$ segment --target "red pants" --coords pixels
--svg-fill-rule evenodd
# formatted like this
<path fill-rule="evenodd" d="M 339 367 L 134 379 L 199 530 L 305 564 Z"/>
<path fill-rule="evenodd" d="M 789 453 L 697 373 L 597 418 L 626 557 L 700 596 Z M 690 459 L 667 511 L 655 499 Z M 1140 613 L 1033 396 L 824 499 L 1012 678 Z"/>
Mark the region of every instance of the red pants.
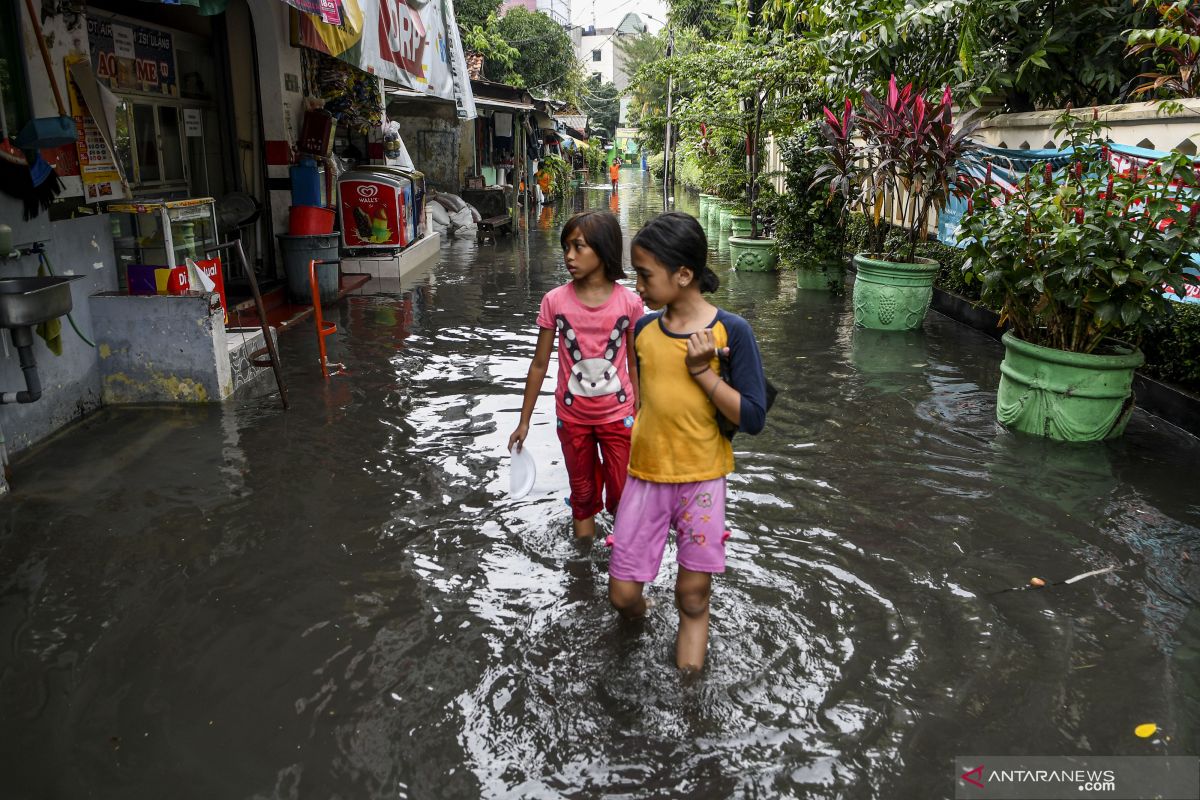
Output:
<path fill-rule="evenodd" d="M 587 519 L 605 508 L 615 514 L 625 482 L 629 460 L 632 417 L 601 425 L 586 425 L 559 420 L 557 430 L 562 447 L 571 490 L 570 502 L 574 519 Z"/>

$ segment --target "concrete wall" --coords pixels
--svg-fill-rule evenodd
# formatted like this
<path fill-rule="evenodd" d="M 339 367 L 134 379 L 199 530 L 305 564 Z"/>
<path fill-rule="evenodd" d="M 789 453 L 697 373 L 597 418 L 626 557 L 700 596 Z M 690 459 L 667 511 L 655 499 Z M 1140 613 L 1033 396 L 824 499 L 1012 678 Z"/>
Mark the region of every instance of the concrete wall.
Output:
<path fill-rule="evenodd" d="M 168 402 L 213 402 L 223 400 L 233 392 L 233 379 L 222 309 L 211 309 L 211 294 L 134 296 L 113 293 L 95 295 L 89 299 L 95 325 L 103 399 L 106 404 Z"/>
<path fill-rule="evenodd" d="M 427 185 L 437 190 L 457 194 L 462 189 L 464 172 L 472 165 L 470 140 L 473 121 L 458 120 L 453 104 L 441 101 L 399 99 L 390 101 L 388 108 L 389 118 L 397 122 L 405 145 L 417 169 L 425 174 Z"/>
<path fill-rule="evenodd" d="M 98 408 L 102 404 L 97 350 L 84 342 L 73 330 L 68 319 L 61 319 L 63 354 L 55 357 L 40 337 L 34 337 L 34 355 L 43 387 L 43 396 L 35 403 L 0 405 L 0 425 L 11 453 L 23 450 L 63 426 Z M 72 283 L 73 317 L 80 330 L 94 342 L 95 330 L 88 303 L 88 295 L 117 288 L 112 242 L 106 215 L 53 223 L 54 235 L 45 244 L 48 259 L 55 273 L 86 276 Z M 0 349 L 0 392 L 25 389 L 24 378 L 8 332 L 0 331 L 4 341 Z M 36 256 L 0 261 L 0 277 L 34 276 L 39 266 Z M 11 225 L 13 220 L 20 222 L 19 206 L 5 197 L 0 202 L 0 219 Z"/>
<path fill-rule="evenodd" d="M 1116 143 L 1164 151 L 1174 150 L 1195 155 L 1200 141 L 1200 100 L 1183 100 L 1183 112 L 1172 115 L 1159 114 L 1157 102 L 1101 106 L 1096 109 L 1101 119 L 1110 126 L 1106 134 Z M 999 115 L 983 122 L 974 137 L 990 146 L 1017 149 L 1045 149 L 1057 147 L 1062 142 L 1056 142 L 1052 128 L 1055 121 L 1061 114 L 1061 110 L 1042 111 Z M 1091 117 L 1092 108 L 1081 108 L 1073 112 L 1077 117 Z"/>
<path fill-rule="evenodd" d="M 247 114 L 253 115 L 254 136 L 260 123 L 264 141 L 281 141 L 295 144 L 303 110 L 303 96 L 300 90 L 301 62 L 300 50 L 290 46 L 288 6 L 279 0 L 247 0 L 257 50 L 260 105 L 254 97 L 252 84 L 247 82 L 251 109 L 239 109 L 239 127 L 247 124 L 243 118 Z M 267 196 L 274 235 L 287 232 L 291 199 L 288 164 L 272 164 L 267 166 L 267 177 L 272 185 L 258 197 Z M 287 75 L 295 76 L 297 91 L 287 88 Z M 231 37 L 236 26 L 232 18 L 230 22 Z M 277 256 L 277 264 L 282 265 L 282 256 Z M 278 253 L 278 239 L 272 243 Z"/>

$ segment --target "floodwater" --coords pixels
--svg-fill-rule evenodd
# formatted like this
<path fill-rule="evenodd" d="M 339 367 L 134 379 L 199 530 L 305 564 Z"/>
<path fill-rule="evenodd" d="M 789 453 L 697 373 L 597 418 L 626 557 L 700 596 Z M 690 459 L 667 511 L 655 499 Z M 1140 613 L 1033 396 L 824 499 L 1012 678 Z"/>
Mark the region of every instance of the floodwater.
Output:
<path fill-rule="evenodd" d="M 730 571 L 715 582 L 711 652 L 703 675 L 684 679 L 673 669 L 673 557 L 650 591 L 658 602 L 644 625 L 620 625 L 606 603 L 606 548 L 573 543 L 548 380 L 529 441 L 541 469 L 532 495 L 508 501 L 504 445 L 517 417 L 540 295 L 566 279 L 556 241 L 564 215 L 551 209 L 530 219 L 528 236 L 496 245 L 451 241 L 433 271 L 340 304 L 330 353 L 349 373 L 322 381 L 307 325 L 281 339 L 293 408 L 285 414 L 270 393 L 211 408 L 104 410 L 15 461 L 12 495 L 0 501 L 0 790 L 3 798 L 777 798 L 951 798 L 953 756 L 973 754 L 1200 754 L 1200 518 L 1198 442 L 1139 411 L 1120 442 L 1073 447 L 1020 438 L 998 429 L 993 416 L 1000 346 L 932 312 L 915 334 L 856 332 L 848 296 L 797 289 L 793 275 L 730 274 L 726 246 L 712 247 L 723 283 L 715 301 L 752 321 L 779 398 L 760 437 L 739 437 L 730 493 Z M 619 195 L 588 188 L 565 208 L 614 206 L 629 232 L 662 205 L 657 190 L 627 169 Z M 1039 576 L 1050 582 L 1111 565 L 1115 572 L 1040 590 L 996 593 Z M 1145 721 L 1160 727 L 1151 740 L 1132 734 Z"/>

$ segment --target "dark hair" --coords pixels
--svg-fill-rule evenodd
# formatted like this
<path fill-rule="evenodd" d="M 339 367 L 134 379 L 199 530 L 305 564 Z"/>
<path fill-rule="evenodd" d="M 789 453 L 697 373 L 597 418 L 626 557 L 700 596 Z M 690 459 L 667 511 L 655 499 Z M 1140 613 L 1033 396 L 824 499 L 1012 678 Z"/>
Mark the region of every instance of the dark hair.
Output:
<path fill-rule="evenodd" d="M 622 231 L 617 217 L 609 211 L 590 210 L 577 213 L 568 219 L 561 232 L 560 241 L 563 250 L 567 250 L 569 238 L 578 231 L 597 254 L 604 270 L 604 276 L 611 281 L 617 281 L 626 277 L 622 266 Z"/>
<path fill-rule="evenodd" d="M 707 265 L 707 237 L 699 222 L 691 215 L 681 212 L 673 211 L 658 214 L 643 226 L 632 240 L 631 246 L 639 247 L 652 255 L 673 274 L 683 267 L 689 267 L 694 273 L 701 292 L 714 292 L 719 286 L 719 278 Z"/>

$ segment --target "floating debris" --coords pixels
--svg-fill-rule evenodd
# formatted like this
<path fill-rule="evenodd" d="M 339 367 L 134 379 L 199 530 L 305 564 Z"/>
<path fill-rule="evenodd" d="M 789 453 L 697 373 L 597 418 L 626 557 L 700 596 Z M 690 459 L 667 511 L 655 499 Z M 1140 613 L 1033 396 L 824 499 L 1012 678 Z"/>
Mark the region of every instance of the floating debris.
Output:
<path fill-rule="evenodd" d="M 1112 572 L 1118 569 L 1117 565 L 1091 571 L 1073 576 L 1067 579 L 1048 583 L 1045 579 L 1038 577 L 1032 577 L 1028 583 L 1024 585 L 1002 589 L 991 594 L 997 594 L 1014 591 L 1024 591 L 1030 589 L 1039 589 L 1051 586 L 1069 585 L 1088 578 Z"/>
<path fill-rule="evenodd" d="M 1156 723 L 1143 723 L 1134 728 L 1134 734 L 1140 738 L 1148 738 L 1154 735 L 1158 729 Z"/>

